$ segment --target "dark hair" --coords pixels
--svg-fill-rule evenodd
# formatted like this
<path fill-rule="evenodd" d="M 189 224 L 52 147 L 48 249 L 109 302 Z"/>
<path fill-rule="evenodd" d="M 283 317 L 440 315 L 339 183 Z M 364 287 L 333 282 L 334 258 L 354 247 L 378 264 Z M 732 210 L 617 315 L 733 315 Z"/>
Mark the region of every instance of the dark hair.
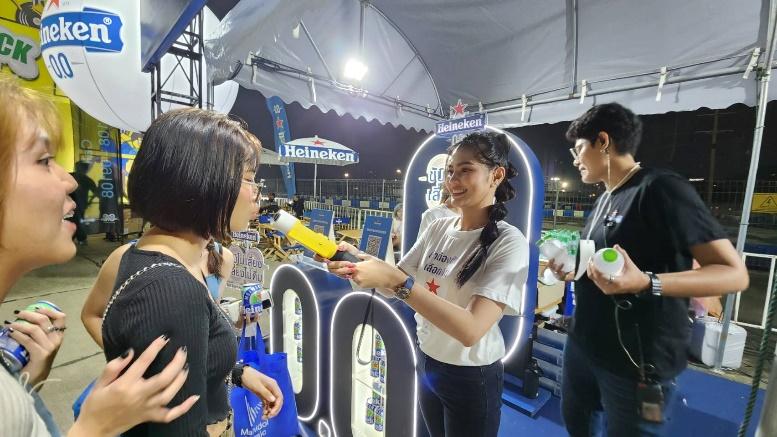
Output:
<path fill-rule="evenodd" d="M 515 191 L 508 180 L 516 176 L 517 170 L 508 160 L 510 148 L 509 142 L 505 134 L 490 133 L 473 133 L 468 135 L 461 141 L 448 149 L 449 155 L 461 148 L 468 148 L 474 152 L 477 160 L 491 169 L 505 167 L 505 177 L 496 189 L 495 194 L 496 203 L 489 207 L 488 222 L 481 232 L 479 239 L 479 246 L 477 250 L 466 262 L 457 275 L 456 282 L 460 287 L 468 281 L 485 261 L 490 247 L 499 235 L 497 223 L 507 216 L 508 211 L 504 203 L 515 197 Z"/>
<path fill-rule="evenodd" d="M 572 122 L 566 133 L 566 137 L 570 142 L 582 138 L 594 143 L 599 133 L 603 131 L 610 135 L 612 147 L 617 155 L 630 154 L 635 155 L 641 140 L 642 132 L 642 123 L 639 117 L 630 110 L 617 103 L 609 103 L 593 106 L 582 115 Z"/>
<path fill-rule="evenodd" d="M 209 274 L 214 274 L 217 278 L 222 278 L 221 270 L 223 263 L 223 256 L 220 250 L 217 250 L 215 240 L 210 239 L 206 246 L 208 253 L 207 266 Z M 223 251 L 223 244 L 221 244 L 222 249 Z"/>
<path fill-rule="evenodd" d="M 259 163 L 259 151 L 256 147 L 256 142 L 241 123 L 217 112 L 193 108 L 171 110 L 154 121 L 145 134 L 128 179 L 128 196 L 133 211 L 159 228 L 169 232 L 190 231 L 203 238 L 223 241 L 229 236 L 230 217 L 235 206 L 241 185 L 243 172 L 248 168 L 255 169 Z"/>

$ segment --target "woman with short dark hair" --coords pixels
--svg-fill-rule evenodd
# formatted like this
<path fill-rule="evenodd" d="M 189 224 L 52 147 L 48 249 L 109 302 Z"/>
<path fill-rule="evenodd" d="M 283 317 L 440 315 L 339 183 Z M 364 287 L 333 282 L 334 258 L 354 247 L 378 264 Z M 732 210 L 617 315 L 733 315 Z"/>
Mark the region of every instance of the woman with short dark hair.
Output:
<path fill-rule="evenodd" d="M 690 332 L 688 320 L 688 298 L 719 295 L 748 288 L 748 272 L 725 233 L 686 178 L 668 170 L 642 167 L 633 159 L 641 139 L 642 123 L 633 112 L 614 102 L 593 107 L 571 124 L 566 136 L 573 144 L 574 164 L 586 184 L 603 183 L 607 191 L 597 199 L 580 238 L 593 240 L 597 249 L 613 247 L 626 262 L 622 272 L 616 275 L 603 274 L 589 262 L 586 275 L 575 281 L 576 306 L 569 338 L 566 344 L 562 385 L 562 411 L 568 432 L 573 436 L 597 435 L 591 415 L 603 407 L 607 436 L 662 435 L 665 409 L 674 391 L 674 379 L 686 366 Z M 549 266 L 559 278 L 564 275 L 552 261 Z M 693 257 L 699 261 L 701 268 L 692 270 Z M 572 273 L 564 277 L 571 281 Z"/>
<path fill-rule="evenodd" d="M 122 257 L 116 279 L 117 289 L 109 301 L 103 317 L 102 334 L 106 357 L 110 359 L 128 348 L 143 350 L 156 333 L 161 332 L 170 337 L 170 342 L 188 352 L 188 378 L 177 397 L 196 395 L 203 399 L 190 411 L 171 424 L 144 423 L 128 431 L 124 436 L 218 436 L 226 429 L 230 410 L 225 382 L 235 363 L 237 346 L 229 319 L 210 296 L 201 267 L 201 258 L 210 239 L 224 240 L 231 230 L 243 230 L 257 214 L 259 192 L 255 179 L 260 153 L 257 140 L 238 122 L 223 114 L 199 109 L 180 109 L 165 113 L 152 123 L 145 135 L 129 176 L 129 199 L 133 210 L 153 225 Z M 240 367 L 242 383 L 265 399 L 264 413 L 273 416 L 279 411 L 283 398 L 275 382 L 249 367 Z M 159 363 L 150 368 L 151 375 L 159 370 Z M 163 351 L 160 363 L 170 358 Z"/>

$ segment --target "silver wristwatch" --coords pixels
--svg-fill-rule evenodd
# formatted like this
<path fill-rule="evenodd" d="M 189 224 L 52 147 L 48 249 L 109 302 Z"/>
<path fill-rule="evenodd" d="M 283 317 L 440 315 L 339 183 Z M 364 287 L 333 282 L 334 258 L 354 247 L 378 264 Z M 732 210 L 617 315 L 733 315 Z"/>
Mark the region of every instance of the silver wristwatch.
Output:
<path fill-rule="evenodd" d="M 405 282 L 401 285 L 395 289 L 395 297 L 401 300 L 407 300 L 411 293 L 412 288 L 414 284 L 414 279 L 412 276 L 408 276 Z"/>
<path fill-rule="evenodd" d="M 643 272 L 649 277 L 650 281 L 650 288 L 644 292 L 647 294 L 648 292 L 654 296 L 658 296 L 658 297 L 662 296 L 663 292 L 662 282 L 658 276 L 652 272 L 647 271 Z"/>

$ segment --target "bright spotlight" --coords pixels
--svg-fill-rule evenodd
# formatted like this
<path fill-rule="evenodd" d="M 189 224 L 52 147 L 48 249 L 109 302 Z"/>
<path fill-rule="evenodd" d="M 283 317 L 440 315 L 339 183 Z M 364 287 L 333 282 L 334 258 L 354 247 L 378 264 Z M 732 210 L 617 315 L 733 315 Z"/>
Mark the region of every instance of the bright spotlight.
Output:
<path fill-rule="evenodd" d="M 344 77 L 348 79 L 352 79 L 357 81 L 361 81 L 367 72 L 368 68 L 364 63 L 357 59 L 352 58 L 347 61 L 345 66 L 344 73 Z"/>

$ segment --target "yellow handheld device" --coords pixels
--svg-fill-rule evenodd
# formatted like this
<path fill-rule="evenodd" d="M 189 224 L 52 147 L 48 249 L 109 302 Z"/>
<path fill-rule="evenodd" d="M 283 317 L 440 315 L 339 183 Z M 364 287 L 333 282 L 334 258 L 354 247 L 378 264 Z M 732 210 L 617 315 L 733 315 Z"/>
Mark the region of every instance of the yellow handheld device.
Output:
<path fill-rule="evenodd" d="M 343 261 L 358 262 L 362 260 L 347 252 L 338 250 L 337 245 L 322 234 L 312 231 L 296 218 L 286 211 L 280 210 L 273 217 L 271 225 L 274 229 L 284 233 L 290 238 L 298 242 L 321 257 L 335 261 Z"/>

